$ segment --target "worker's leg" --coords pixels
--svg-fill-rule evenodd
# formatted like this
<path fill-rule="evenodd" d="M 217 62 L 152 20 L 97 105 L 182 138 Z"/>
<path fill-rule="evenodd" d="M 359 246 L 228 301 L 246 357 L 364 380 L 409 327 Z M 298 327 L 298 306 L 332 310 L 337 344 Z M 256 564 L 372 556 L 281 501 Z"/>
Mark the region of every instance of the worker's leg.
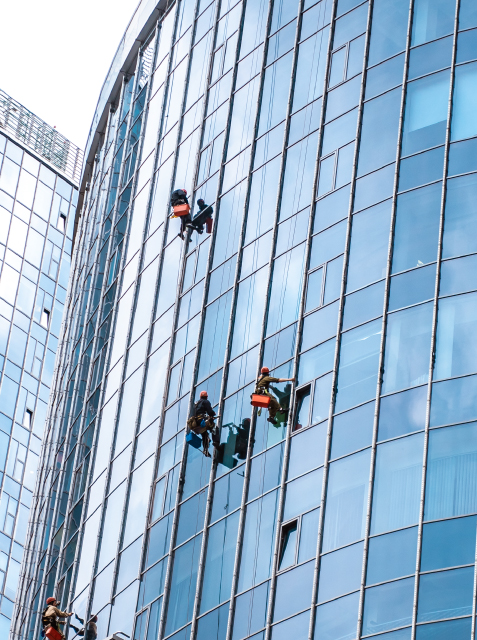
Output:
<path fill-rule="evenodd" d="M 269 416 L 271 419 L 275 419 L 277 413 L 280 409 L 280 405 L 277 400 L 273 397 L 270 398 L 269 411 Z"/>
<path fill-rule="evenodd" d="M 210 457 L 210 454 L 208 450 L 209 448 L 210 440 L 209 435 L 207 430 L 202 433 L 203 452 L 206 457 Z"/>

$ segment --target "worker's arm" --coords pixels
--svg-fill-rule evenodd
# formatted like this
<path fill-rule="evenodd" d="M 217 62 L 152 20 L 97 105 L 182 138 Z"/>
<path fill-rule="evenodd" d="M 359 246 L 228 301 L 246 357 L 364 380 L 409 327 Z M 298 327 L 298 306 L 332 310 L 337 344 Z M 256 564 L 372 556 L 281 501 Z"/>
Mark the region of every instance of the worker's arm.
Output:
<path fill-rule="evenodd" d="M 55 608 L 55 612 L 58 617 L 65 618 L 70 617 L 74 614 L 73 613 L 63 612 L 56 607 Z"/>
<path fill-rule="evenodd" d="M 286 379 L 287 378 L 282 378 L 277 380 L 279 381 L 277 382 L 286 382 L 290 381 L 288 382 L 294 381 L 294 378 L 290 378 Z"/>

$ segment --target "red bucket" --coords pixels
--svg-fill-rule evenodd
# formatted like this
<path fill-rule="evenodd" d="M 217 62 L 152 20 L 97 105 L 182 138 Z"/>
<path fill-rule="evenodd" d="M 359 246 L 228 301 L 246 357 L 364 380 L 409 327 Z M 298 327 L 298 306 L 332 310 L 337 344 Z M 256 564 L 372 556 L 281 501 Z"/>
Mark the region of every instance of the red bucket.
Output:
<path fill-rule="evenodd" d="M 271 398 L 270 396 L 262 394 L 252 394 L 251 398 L 251 402 L 252 406 L 257 407 L 264 408 L 268 408 L 270 404 Z"/>

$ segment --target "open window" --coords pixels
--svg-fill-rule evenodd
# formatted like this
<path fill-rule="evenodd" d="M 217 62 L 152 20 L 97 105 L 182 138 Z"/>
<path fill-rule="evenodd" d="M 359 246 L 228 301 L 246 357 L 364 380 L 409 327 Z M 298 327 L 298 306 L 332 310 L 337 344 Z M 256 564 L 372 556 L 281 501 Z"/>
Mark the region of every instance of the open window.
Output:
<path fill-rule="evenodd" d="M 66 233 L 66 215 L 62 214 L 60 214 L 58 221 L 58 228 L 62 233 Z"/>
<path fill-rule="evenodd" d="M 44 308 L 41 315 L 40 323 L 44 328 L 48 328 L 49 327 L 50 317 L 50 311 Z"/>
<path fill-rule="evenodd" d="M 309 419 L 311 399 L 311 385 L 308 385 L 296 391 L 296 402 L 295 407 L 296 407 L 292 430 L 295 431 L 309 426 Z"/>
<path fill-rule="evenodd" d="M 282 526 L 279 562 L 278 570 L 284 569 L 296 564 L 297 545 L 298 533 L 298 520 L 295 520 Z"/>
<path fill-rule="evenodd" d="M 278 564 L 278 572 L 307 561 L 316 556 L 318 532 L 320 512 L 320 508 L 316 508 L 289 521 L 282 525 L 280 541 L 280 550 Z"/>
<path fill-rule="evenodd" d="M 25 427 L 29 430 L 31 430 L 33 423 L 33 411 L 29 409 L 26 409 L 24 414 L 23 425 Z"/>

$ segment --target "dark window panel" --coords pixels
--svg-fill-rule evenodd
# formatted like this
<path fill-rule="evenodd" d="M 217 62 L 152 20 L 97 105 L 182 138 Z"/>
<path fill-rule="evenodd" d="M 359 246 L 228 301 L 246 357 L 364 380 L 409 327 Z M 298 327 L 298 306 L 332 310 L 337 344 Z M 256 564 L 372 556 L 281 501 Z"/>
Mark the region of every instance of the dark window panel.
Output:
<path fill-rule="evenodd" d="M 367 634 L 390 630 L 396 628 L 411 624 L 414 587 L 414 578 L 406 578 L 408 579 L 393 582 L 366 590 L 365 597 L 363 621 L 363 634 Z"/>
<path fill-rule="evenodd" d="M 353 637 L 356 632 L 358 618 L 359 600 L 359 592 L 338 599 L 318 607 L 316 612 L 315 627 L 315 635 L 318 636 L 318 632 L 325 639 Z"/>
<path fill-rule="evenodd" d="M 417 621 L 421 622 L 472 614 L 474 569 L 469 567 L 450 571 L 421 575 L 419 585 Z"/>
<path fill-rule="evenodd" d="M 468 564 L 474 564 L 475 558 L 476 536 L 476 529 L 477 517 L 471 517 L 448 520 L 424 525 L 421 558 L 421 571 L 427 571 Z M 459 543 L 455 544 L 458 539 Z"/>
<path fill-rule="evenodd" d="M 401 191 L 410 189 L 438 180 L 442 179 L 444 163 L 444 147 L 435 149 L 401 160 L 399 176 L 399 190 Z"/>

